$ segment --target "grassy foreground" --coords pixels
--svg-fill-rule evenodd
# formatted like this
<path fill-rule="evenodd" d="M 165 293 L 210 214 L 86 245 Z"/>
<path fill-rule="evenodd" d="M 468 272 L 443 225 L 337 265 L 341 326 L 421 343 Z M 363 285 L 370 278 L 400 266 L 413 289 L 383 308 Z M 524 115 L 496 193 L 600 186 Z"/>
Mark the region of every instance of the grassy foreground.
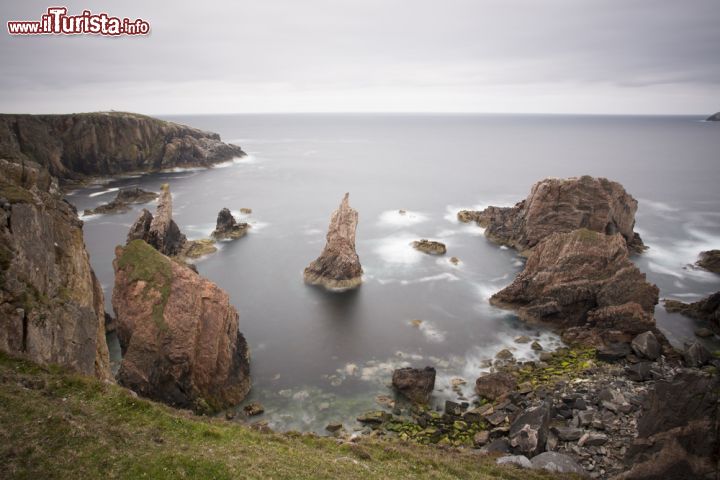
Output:
<path fill-rule="evenodd" d="M 339 444 L 336 440 L 311 435 L 263 433 L 245 426 L 223 420 L 200 417 L 133 396 L 126 389 L 67 372 L 57 367 L 42 367 L 0 354 L 0 476 L 4 479 L 35 479 L 138 478 L 161 479 L 310 478 L 314 479 L 427 478 L 520 479 L 525 480 L 563 478 L 556 475 L 495 465 L 493 458 L 467 452 L 406 444 L 396 441 L 364 440 L 356 444 Z"/>

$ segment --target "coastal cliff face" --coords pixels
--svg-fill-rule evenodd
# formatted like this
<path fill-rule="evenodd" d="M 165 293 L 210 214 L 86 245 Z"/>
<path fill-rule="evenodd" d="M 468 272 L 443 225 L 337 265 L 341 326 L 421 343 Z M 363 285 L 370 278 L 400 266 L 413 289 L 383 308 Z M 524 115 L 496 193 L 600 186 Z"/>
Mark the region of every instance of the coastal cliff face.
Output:
<path fill-rule="evenodd" d="M 202 411 L 214 411 L 237 404 L 247 395 L 250 385 L 248 348 L 244 337 L 238 330 L 238 313 L 230 303 L 227 293 L 186 266 L 165 256 L 142 240 L 133 240 L 125 247 L 117 247 L 115 263 L 115 281 L 112 302 L 118 325 L 117 332 L 124 354 L 118 377 L 119 383 L 145 396 L 176 406 Z"/>
<path fill-rule="evenodd" d="M 62 198 L 55 179 L 41 166 L 31 162 L 21 163 L 0 159 L 0 350 L 29 359 L 40 364 L 54 363 L 69 367 L 76 371 L 104 379 L 111 379 L 104 324 L 105 320 L 103 292 L 91 268 L 82 233 L 82 223 L 77 217 L 75 209 Z"/>
<path fill-rule="evenodd" d="M 476 221 L 479 225 L 486 228 L 485 235 L 495 242 L 513 247 L 525 256 L 543 239 L 553 233 L 569 232 L 582 228 L 611 235 L 620 233 L 631 251 L 642 251 L 643 245 L 639 237 L 634 231 L 634 216 L 637 210 L 637 201 L 618 183 L 607 179 L 585 176 L 576 178 L 561 179 L 551 178 L 542 180 L 533 186 L 528 197 L 512 207 L 489 207 L 482 211 L 462 211 L 458 213 L 458 220 L 465 222 Z"/>
<path fill-rule="evenodd" d="M 363 271 L 355 247 L 355 237 L 358 220 L 358 212 L 349 206 L 349 194 L 346 193 L 339 207 L 332 215 L 326 238 L 327 242 L 320 256 L 307 267 L 304 272 L 304 278 L 306 282 L 323 286 L 331 290 L 344 290 L 354 288 L 361 284 Z"/>
<path fill-rule="evenodd" d="M 141 115 L 121 112 L 100 112 L 94 113 L 59 115 L 23 115 L 6 114 L 0 115 L 0 158 L 24 161 L 31 160 L 47 168 L 51 174 L 62 180 L 81 178 L 88 175 L 110 175 L 133 171 L 152 171 L 180 166 L 204 166 L 246 155 L 240 147 L 222 142 L 217 134 Z"/>
<path fill-rule="evenodd" d="M 647 282 L 644 274 L 630 261 L 624 238 L 620 234 L 610 235 L 582 229 L 567 233 L 555 233 L 538 244 L 529 256 L 524 269 L 509 286 L 492 296 L 490 302 L 495 305 L 515 309 L 520 317 L 527 320 L 548 322 L 563 328 L 580 327 L 587 343 L 629 342 L 633 336 L 654 328 L 653 312 L 658 300 L 659 288 Z M 590 338 L 594 334 L 601 338 Z"/>

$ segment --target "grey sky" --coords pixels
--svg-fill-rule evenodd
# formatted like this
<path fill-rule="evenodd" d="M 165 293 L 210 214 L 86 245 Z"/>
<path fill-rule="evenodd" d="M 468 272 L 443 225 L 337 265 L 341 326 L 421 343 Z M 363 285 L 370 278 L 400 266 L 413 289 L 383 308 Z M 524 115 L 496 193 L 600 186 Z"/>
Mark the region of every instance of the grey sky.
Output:
<path fill-rule="evenodd" d="M 0 38 L 0 52 L 3 68 L 0 77 L 0 112 L 65 112 L 115 109 L 154 113 L 197 113 L 333 111 L 579 112 L 598 113 L 710 113 L 720 109 L 720 0 L 331 0 L 121 1 L 44 2 L 25 0 L 2 3 L 0 7 L 4 30 Z M 10 37 L 5 29 L 6 20 L 37 20 L 48 6 L 66 4 L 73 15 L 85 9 L 150 21 L 152 32 L 148 37 L 119 37 L 70 36 Z"/>

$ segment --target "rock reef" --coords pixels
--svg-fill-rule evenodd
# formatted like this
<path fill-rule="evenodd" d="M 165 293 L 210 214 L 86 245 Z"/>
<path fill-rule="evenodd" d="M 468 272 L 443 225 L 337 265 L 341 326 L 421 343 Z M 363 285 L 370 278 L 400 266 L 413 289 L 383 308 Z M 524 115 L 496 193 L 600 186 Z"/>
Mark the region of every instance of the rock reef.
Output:
<path fill-rule="evenodd" d="M 563 233 L 582 228 L 611 235 L 621 234 L 631 252 L 641 252 L 644 246 L 638 234 L 633 231 L 637 206 L 637 201 L 618 183 L 607 179 L 583 176 L 564 179 L 549 178 L 535 184 L 527 198 L 512 207 L 489 207 L 482 211 L 460 211 L 457 218 L 464 223 L 474 221 L 485 228 L 485 235 L 497 243 L 512 247 L 525 256 L 543 239 L 553 233 Z"/>
<path fill-rule="evenodd" d="M 608 235 L 585 229 L 565 233 L 554 233 L 536 245 L 529 256 L 524 269 L 510 285 L 491 297 L 490 303 L 500 307 L 514 309 L 520 317 L 528 321 L 546 322 L 562 329 L 564 338 L 598 346 L 615 342 L 628 343 L 635 335 L 654 328 L 653 312 L 658 300 L 659 288 L 647 282 L 645 277 L 629 258 L 625 240 L 620 234 Z"/>
<path fill-rule="evenodd" d="M 708 250 L 700 253 L 698 261 L 697 260 L 696 265 L 704 269 L 714 273 L 720 273 L 720 250 Z"/>
<path fill-rule="evenodd" d="M 691 303 L 686 303 L 674 300 L 667 299 L 663 300 L 664 306 L 667 311 L 673 313 L 680 313 L 689 317 L 701 320 L 712 322 L 715 326 L 720 327 L 720 292 L 716 292 L 701 300 Z"/>
<path fill-rule="evenodd" d="M 75 209 L 63 199 L 56 180 L 41 165 L 27 161 L 22 163 L 0 159 L 0 350 L 13 355 L 21 356 L 39 364 L 60 364 L 81 373 L 108 380 L 112 379 L 105 336 L 105 317 L 103 291 L 91 267 L 83 239 L 82 224 Z"/>
<path fill-rule="evenodd" d="M 425 239 L 420 239 L 422 240 L 412 242 L 413 248 L 422 252 L 434 255 L 444 255 L 447 251 L 445 244 L 437 241 L 433 241 Z"/>
<path fill-rule="evenodd" d="M 176 406 L 202 412 L 216 411 L 239 403 L 246 395 L 250 387 L 248 348 L 245 339 L 238 329 L 239 314 L 231 304 L 227 293 L 186 266 L 165 256 L 142 240 L 133 240 L 126 246 L 117 248 L 114 262 L 115 280 L 112 302 L 118 324 L 117 332 L 124 355 L 118 376 L 118 382 L 144 396 Z"/>
<path fill-rule="evenodd" d="M 115 198 L 110 202 L 92 209 L 86 209 L 83 214 L 86 215 L 116 213 L 122 213 L 130 210 L 130 205 L 147 203 L 158 198 L 158 194 L 153 192 L 146 191 L 136 187 L 134 188 L 124 188 L 120 189 Z"/>
<path fill-rule="evenodd" d="M 113 175 L 126 172 L 139 171 L 147 172 L 176 167 L 205 166 L 246 155 L 240 147 L 222 142 L 217 134 L 142 115 L 122 112 L 99 112 L 61 115 L 42 115 L 6 114 L 0 115 L 0 158 L 22 161 L 33 161 L 48 169 L 51 174 L 62 180 L 76 180 L 95 175 Z"/>
<path fill-rule="evenodd" d="M 247 222 L 237 222 L 228 208 L 223 208 L 218 214 L 215 230 L 211 234 L 212 238 L 217 240 L 228 239 L 236 239 L 245 236 L 250 226 Z"/>
<path fill-rule="evenodd" d="M 308 283 L 322 286 L 330 290 L 345 290 L 357 287 L 361 284 L 363 271 L 355 247 L 355 237 L 358 220 L 358 212 L 349 206 L 349 193 L 346 193 L 338 209 L 332 214 L 326 240 L 326 244 L 320 256 L 304 269 L 304 279 Z"/>

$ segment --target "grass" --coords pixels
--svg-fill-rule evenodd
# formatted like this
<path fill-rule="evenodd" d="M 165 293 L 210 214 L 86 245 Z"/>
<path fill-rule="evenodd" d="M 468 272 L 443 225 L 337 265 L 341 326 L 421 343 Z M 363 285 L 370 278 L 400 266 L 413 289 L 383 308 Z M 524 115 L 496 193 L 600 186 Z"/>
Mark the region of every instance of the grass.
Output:
<path fill-rule="evenodd" d="M 57 367 L 42 367 L 0 354 L 0 476 L 5 479 L 76 479 L 80 478 L 157 479 L 266 479 L 372 479 L 376 478 L 493 479 L 537 480 L 564 477 L 542 472 L 494 465 L 494 458 L 472 454 L 469 450 L 420 446 L 393 440 L 366 439 L 352 444 L 306 434 L 263 433 L 237 423 L 213 418 L 199 417 L 133 396 L 123 388 L 67 372 Z"/>
<path fill-rule="evenodd" d="M 160 294 L 160 301 L 153 306 L 153 319 L 158 328 L 163 331 L 167 328 L 163 317 L 170 293 L 172 278 L 171 260 L 166 257 L 142 240 L 133 240 L 124 249 L 118 261 L 119 268 L 128 272 L 130 282 L 144 281 L 146 285 L 144 293 L 148 295 L 154 290 Z"/>

